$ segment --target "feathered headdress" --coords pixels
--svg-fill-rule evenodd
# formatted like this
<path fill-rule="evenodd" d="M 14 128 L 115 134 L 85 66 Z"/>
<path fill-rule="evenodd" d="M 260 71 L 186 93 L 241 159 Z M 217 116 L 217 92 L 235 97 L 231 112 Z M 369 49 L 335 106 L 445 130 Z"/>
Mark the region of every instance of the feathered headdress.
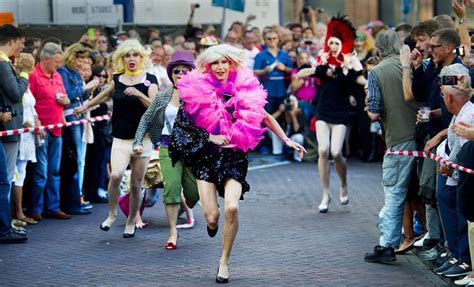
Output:
<path fill-rule="evenodd" d="M 352 24 L 348 19 L 347 15 L 338 14 L 337 16 L 333 17 L 327 26 L 327 31 L 325 44 L 324 49 L 325 52 L 329 52 L 329 48 L 328 43 L 329 39 L 333 37 L 337 38 L 341 41 L 342 45 L 341 54 L 351 54 L 353 50 L 354 44 L 354 40 L 356 35 L 355 33 L 355 29 Z"/>

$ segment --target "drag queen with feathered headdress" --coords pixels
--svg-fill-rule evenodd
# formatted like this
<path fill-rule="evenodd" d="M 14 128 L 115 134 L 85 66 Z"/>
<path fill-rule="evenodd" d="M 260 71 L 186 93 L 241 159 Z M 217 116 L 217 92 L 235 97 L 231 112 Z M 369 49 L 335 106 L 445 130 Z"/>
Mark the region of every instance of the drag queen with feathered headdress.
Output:
<path fill-rule="evenodd" d="M 251 70 L 243 66 L 243 50 L 224 44 L 208 48 L 197 60 L 197 69 L 182 77 L 178 84 L 183 105 L 178 113 L 170 140 L 169 153 L 173 161 L 181 160 L 191 169 L 197 180 L 201 204 L 208 224 L 207 231 L 210 237 L 214 237 L 217 233 L 219 214 L 216 192 L 225 199 L 225 222 L 223 238 L 223 248 L 216 279 L 217 283 L 227 283 L 229 277 L 228 262 L 232 247 L 238 228 L 238 211 L 239 201 L 250 188 L 245 179 L 248 166 L 247 151 L 256 147 L 262 138 L 262 134 L 265 130 L 262 126 L 262 122 L 281 138 L 288 147 L 298 150 L 301 157 L 305 151 L 303 147 L 289 139 L 273 117 L 264 111 L 267 94 Z"/>
<path fill-rule="evenodd" d="M 301 78 L 315 75 L 320 81 L 322 85 L 319 89 L 316 119 L 316 131 L 319 153 L 318 165 L 321 183 L 323 191 L 322 201 L 318 208 L 321 213 L 326 213 L 331 199 L 329 191 L 329 166 L 328 159 L 330 151 L 335 163 L 335 167 L 340 179 L 340 202 L 344 205 L 349 203 L 347 191 L 346 170 L 346 162 L 342 155 L 342 150 L 349 117 L 348 104 L 353 85 L 358 84 L 365 85 L 366 81 L 362 74 L 363 70 L 362 65 L 353 51 L 355 35 L 355 30 L 346 17 L 338 15 L 329 22 L 325 46 L 320 52 L 317 58 L 315 67 L 303 69 L 296 75 Z"/>

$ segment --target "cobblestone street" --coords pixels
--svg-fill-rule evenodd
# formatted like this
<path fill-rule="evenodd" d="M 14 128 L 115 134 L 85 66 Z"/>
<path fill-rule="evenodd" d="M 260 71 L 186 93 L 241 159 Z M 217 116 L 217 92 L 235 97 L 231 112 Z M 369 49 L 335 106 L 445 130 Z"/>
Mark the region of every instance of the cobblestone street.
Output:
<path fill-rule="evenodd" d="M 363 255 L 378 243 L 377 216 L 383 202 L 383 192 L 381 186 L 381 163 L 364 164 L 358 161 L 349 161 L 348 179 L 351 204 L 341 207 L 338 197 L 338 181 L 332 165 L 331 182 L 332 201 L 327 214 L 320 214 L 317 209 L 321 196 L 318 173 L 314 163 L 289 164 L 250 171 L 248 177 L 251 188 L 240 208 L 240 226 L 230 263 L 230 285 L 247 286 L 289 286 L 445 286 L 443 282 L 412 254 L 397 257 L 397 261 L 391 265 L 371 264 L 363 261 Z M 159 201 L 154 207 L 145 209 L 143 218 L 150 223 L 145 229 L 137 231 L 135 238 L 123 240 L 122 236 L 125 220 L 122 214 L 109 232 L 102 232 L 98 227 L 107 214 L 107 204 L 95 204 L 92 215 L 74 216 L 69 222 L 47 219 L 32 227 L 29 242 L 23 245 L 0 245 L 0 286 L 74 285 L 207 286 L 214 283 L 220 253 L 223 222 L 222 215 L 219 233 L 214 239 L 208 237 L 200 206 L 195 207 L 196 225 L 192 230 L 181 230 L 177 249 L 171 252 L 164 249 L 168 233 L 163 204 Z"/>

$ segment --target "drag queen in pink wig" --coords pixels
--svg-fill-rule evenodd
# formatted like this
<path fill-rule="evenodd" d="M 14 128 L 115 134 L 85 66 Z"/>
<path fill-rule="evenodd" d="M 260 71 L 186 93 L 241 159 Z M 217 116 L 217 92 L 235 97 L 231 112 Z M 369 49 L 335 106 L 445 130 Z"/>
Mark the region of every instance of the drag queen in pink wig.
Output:
<path fill-rule="evenodd" d="M 223 237 L 223 247 L 216 278 L 216 283 L 227 283 L 229 276 L 228 264 L 231 251 L 238 228 L 238 213 L 239 201 L 250 188 L 245 179 L 248 167 L 247 151 L 257 146 L 265 130 L 262 123 L 279 136 L 288 146 L 298 151 L 301 158 L 305 151 L 303 147 L 289 139 L 273 117 L 264 111 L 267 94 L 251 70 L 243 66 L 243 51 L 226 44 L 209 47 L 197 60 L 197 69 L 183 76 L 178 84 L 183 105 L 178 113 L 170 140 L 169 153 L 172 161 L 182 160 L 192 171 L 196 178 L 202 206 L 207 223 L 207 232 L 210 237 L 214 237 L 218 231 L 219 210 L 216 193 L 225 198 L 225 221 Z"/>

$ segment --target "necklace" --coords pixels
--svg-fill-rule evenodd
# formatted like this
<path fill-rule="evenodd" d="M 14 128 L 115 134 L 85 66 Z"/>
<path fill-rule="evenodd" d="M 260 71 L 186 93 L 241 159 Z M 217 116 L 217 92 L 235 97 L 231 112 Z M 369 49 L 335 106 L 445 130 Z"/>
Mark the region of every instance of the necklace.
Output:
<path fill-rule="evenodd" d="M 141 70 L 140 74 L 132 74 L 132 75 L 125 73 L 121 75 L 122 79 L 121 81 L 125 84 L 131 86 L 129 85 L 134 85 L 142 81 L 142 79 L 139 75 L 144 72 Z"/>
<path fill-rule="evenodd" d="M 135 71 L 131 71 L 127 69 L 125 69 L 125 74 L 127 75 L 134 76 L 142 73 L 143 71 L 143 69 L 139 69 Z"/>

